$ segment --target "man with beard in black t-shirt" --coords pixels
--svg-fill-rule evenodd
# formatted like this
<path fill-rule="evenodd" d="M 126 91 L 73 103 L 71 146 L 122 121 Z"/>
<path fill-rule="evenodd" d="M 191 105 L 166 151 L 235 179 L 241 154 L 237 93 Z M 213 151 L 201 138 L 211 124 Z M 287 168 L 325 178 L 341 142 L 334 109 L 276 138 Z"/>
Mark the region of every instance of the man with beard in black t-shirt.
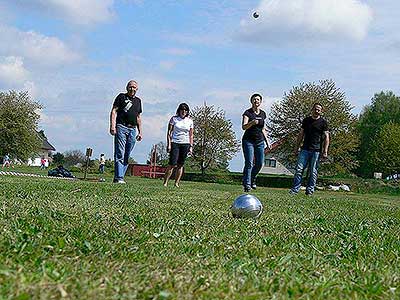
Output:
<path fill-rule="evenodd" d="M 131 151 L 132 151 L 136 141 L 142 141 L 142 127 L 141 120 L 142 106 L 140 98 L 136 97 L 136 93 L 138 89 L 138 83 L 132 79 L 127 85 L 127 93 L 120 93 L 114 101 L 110 116 L 110 134 L 114 136 L 114 160 L 115 166 L 114 171 L 114 183 L 125 183 L 124 176 L 128 167 L 128 161 Z"/>
<path fill-rule="evenodd" d="M 294 177 L 293 187 L 291 188 L 290 193 L 297 194 L 300 189 L 304 170 L 308 165 L 309 171 L 309 176 L 306 189 L 306 195 L 312 195 L 315 189 L 317 178 L 318 165 L 321 153 L 322 151 L 322 158 L 326 159 L 328 155 L 328 149 L 330 140 L 327 121 L 321 116 L 323 109 L 322 105 L 319 103 L 315 103 L 312 108 L 311 116 L 305 118 L 302 123 L 301 130 L 297 138 L 295 153 L 298 154 L 298 159 Z M 300 150 L 301 141 L 303 144 Z"/>

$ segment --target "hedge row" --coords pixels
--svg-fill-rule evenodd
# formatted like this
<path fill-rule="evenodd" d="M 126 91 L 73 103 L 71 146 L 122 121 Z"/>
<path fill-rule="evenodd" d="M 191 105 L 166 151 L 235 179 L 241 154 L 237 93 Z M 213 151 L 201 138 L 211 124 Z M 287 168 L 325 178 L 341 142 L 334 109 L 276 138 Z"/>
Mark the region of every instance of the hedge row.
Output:
<path fill-rule="evenodd" d="M 184 173 L 184 174 L 182 179 L 187 181 L 204 182 L 216 183 L 227 184 L 233 184 L 242 185 L 242 174 L 234 173 L 209 174 L 203 175 L 199 173 L 188 173 Z M 257 186 L 264 187 L 286 188 L 290 188 L 293 181 L 293 177 L 283 176 L 265 176 L 261 175 L 257 177 Z"/>
<path fill-rule="evenodd" d="M 330 185 L 338 186 L 339 185 L 344 184 L 350 187 L 352 192 L 361 193 L 380 193 L 385 194 L 400 195 L 400 181 L 396 180 L 387 181 L 381 180 L 357 178 L 328 178 L 320 177 L 318 179 L 317 186 L 326 187 Z M 189 172 L 183 174 L 183 180 L 189 181 L 228 184 L 233 184 L 242 185 L 242 173 L 228 173 L 208 174 L 202 175 L 199 173 L 193 173 Z M 259 175 L 257 178 L 257 186 L 263 187 L 284 188 L 291 188 L 293 181 L 293 176 L 283 176 Z M 306 179 L 303 177 L 303 185 L 306 185 Z"/>

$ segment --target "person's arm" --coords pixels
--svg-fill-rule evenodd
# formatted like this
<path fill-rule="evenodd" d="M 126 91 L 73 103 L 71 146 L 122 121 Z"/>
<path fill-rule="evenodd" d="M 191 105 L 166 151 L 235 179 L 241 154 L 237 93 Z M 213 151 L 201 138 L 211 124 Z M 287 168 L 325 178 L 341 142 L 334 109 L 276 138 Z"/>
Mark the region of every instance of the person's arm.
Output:
<path fill-rule="evenodd" d="M 296 141 L 296 145 L 294 150 L 294 154 L 297 155 L 299 151 L 301 143 L 302 143 L 304 136 L 304 130 L 302 127 L 297 137 Z"/>
<path fill-rule="evenodd" d="M 251 121 L 249 121 L 249 118 L 245 115 L 243 115 L 242 124 L 242 129 L 245 130 L 246 130 L 253 126 L 258 124 L 258 120 L 255 120 L 255 119 Z"/>
<path fill-rule="evenodd" d="M 330 136 L 328 131 L 324 131 L 324 135 L 323 152 L 322 157 L 325 158 L 329 157 L 328 156 L 328 150 L 330 142 Z"/>
<path fill-rule="evenodd" d="M 141 114 L 139 113 L 137 117 L 137 121 L 138 133 L 136 137 L 137 142 L 142 140 L 142 127 Z"/>
<path fill-rule="evenodd" d="M 263 135 L 266 145 L 266 149 L 270 149 L 270 145 L 268 139 L 268 134 L 266 129 L 265 126 L 262 130 Z"/>
<path fill-rule="evenodd" d="M 167 152 L 170 152 L 171 148 L 172 133 L 173 131 L 174 125 L 173 125 L 169 123 L 168 125 L 167 134 Z"/>
<path fill-rule="evenodd" d="M 115 135 L 116 133 L 116 121 L 117 111 L 117 107 L 113 107 L 110 113 L 110 128 L 109 130 L 111 135 Z"/>
<path fill-rule="evenodd" d="M 189 134 L 190 150 L 188 151 L 192 154 L 193 152 L 193 148 L 194 134 L 194 130 L 195 129 L 191 128 L 190 127 Z"/>

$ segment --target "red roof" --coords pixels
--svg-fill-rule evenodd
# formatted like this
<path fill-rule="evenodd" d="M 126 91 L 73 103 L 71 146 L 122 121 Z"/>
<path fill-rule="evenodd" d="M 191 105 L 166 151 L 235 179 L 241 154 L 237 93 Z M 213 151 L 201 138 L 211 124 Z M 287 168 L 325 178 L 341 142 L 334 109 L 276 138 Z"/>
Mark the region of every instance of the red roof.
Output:
<path fill-rule="evenodd" d="M 273 143 L 272 143 L 269 149 L 265 151 L 265 155 L 266 154 L 270 153 L 276 150 L 284 141 L 283 139 L 277 141 Z"/>

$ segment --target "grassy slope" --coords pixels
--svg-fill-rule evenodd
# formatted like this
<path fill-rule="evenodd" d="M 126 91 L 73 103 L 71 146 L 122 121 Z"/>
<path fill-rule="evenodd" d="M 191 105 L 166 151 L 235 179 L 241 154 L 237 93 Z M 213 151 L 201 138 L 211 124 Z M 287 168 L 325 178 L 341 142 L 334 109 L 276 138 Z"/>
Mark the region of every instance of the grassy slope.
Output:
<path fill-rule="evenodd" d="M 60 298 L 71 299 L 265 299 L 309 298 L 332 299 L 395 299 L 400 297 L 400 199 L 388 196 L 319 192 L 313 197 L 290 197 L 285 189 L 259 189 L 255 194 L 263 203 L 265 210 L 260 220 L 235 220 L 228 216 L 228 209 L 234 198 L 242 192 L 239 186 L 184 182 L 180 189 L 162 187 L 159 180 L 128 178 L 128 185 L 104 183 L 0 176 L 0 299 L 56 299 Z"/>

